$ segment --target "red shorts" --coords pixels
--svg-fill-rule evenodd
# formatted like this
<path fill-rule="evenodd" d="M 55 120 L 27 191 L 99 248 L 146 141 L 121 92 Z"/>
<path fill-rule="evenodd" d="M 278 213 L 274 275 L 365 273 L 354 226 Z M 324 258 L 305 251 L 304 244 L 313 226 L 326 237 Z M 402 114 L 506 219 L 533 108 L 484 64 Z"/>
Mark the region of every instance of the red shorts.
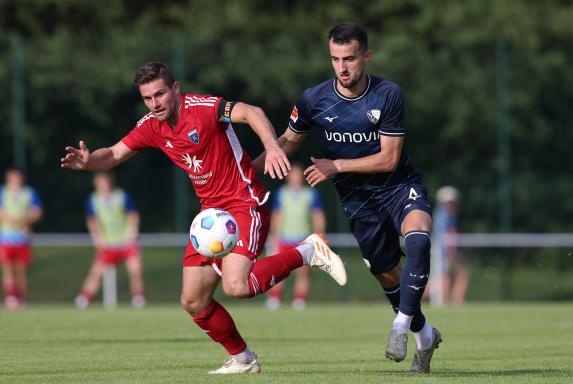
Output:
<path fill-rule="evenodd" d="M 120 262 L 123 262 L 131 258 L 140 258 L 140 251 L 137 245 L 128 245 L 130 246 L 104 248 L 98 251 L 96 256 L 98 260 L 105 264 L 113 264 L 117 266 Z"/>
<path fill-rule="evenodd" d="M 270 222 L 270 215 L 268 205 L 259 206 L 241 205 L 243 206 L 221 207 L 231 213 L 237 221 L 239 230 L 239 238 L 237 244 L 231 252 L 243 255 L 253 260 L 259 256 L 263 249 L 268 234 Z M 220 273 L 222 265 L 222 258 L 215 259 L 200 255 L 195 249 L 190 241 L 188 241 L 183 260 L 183 267 L 211 264 L 216 271 Z"/>
<path fill-rule="evenodd" d="M 31 253 L 31 248 L 29 244 L 11 245 L 6 244 L 2 244 L 0 247 L 0 262 L 5 263 L 19 263 L 27 265 L 30 265 L 32 260 Z"/>

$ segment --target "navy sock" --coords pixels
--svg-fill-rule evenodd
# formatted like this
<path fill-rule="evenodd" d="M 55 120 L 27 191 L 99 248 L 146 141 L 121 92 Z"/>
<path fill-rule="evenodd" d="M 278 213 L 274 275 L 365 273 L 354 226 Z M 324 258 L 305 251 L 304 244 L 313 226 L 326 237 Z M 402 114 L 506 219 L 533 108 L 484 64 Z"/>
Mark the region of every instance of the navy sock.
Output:
<path fill-rule="evenodd" d="M 383 287 L 384 292 L 391 304 L 393 311 L 397 314 L 399 309 L 400 301 L 400 285 L 387 289 Z M 422 312 L 419 305 L 417 310 L 414 314 L 411 324 L 410 329 L 413 332 L 419 332 L 423 327 L 425 323 L 425 317 Z"/>
<path fill-rule="evenodd" d="M 416 312 L 420 310 L 420 303 L 428 280 L 430 268 L 430 252 L 431 240 L 429 232 L 417 231 L 412 231 L 405 234 L 405 248 L 407 259 L 400 281 L 400 300 L 399 311 L 412 317 Z"/>

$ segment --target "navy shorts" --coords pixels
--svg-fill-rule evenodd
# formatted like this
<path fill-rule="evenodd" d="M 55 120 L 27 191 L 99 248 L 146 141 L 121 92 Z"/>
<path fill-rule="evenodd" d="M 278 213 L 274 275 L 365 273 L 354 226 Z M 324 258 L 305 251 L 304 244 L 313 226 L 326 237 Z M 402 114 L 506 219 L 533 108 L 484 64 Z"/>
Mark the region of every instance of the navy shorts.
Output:
<path fill-rule="evenodd" d="M 387 199 L 382 208 L 378 213 L 350 220 L 350 225 L 354 236 L 357 240 L 364 259 L 372 274 L 377 274 L 391 270 L 398 265 L 403 254 L 400 245 L 400 227 L 406 215 L 413 210 L 421 210 L 431 215 L 431 208 L 425 187 L 421 184 L 411 184 L 404 187 Z"/>

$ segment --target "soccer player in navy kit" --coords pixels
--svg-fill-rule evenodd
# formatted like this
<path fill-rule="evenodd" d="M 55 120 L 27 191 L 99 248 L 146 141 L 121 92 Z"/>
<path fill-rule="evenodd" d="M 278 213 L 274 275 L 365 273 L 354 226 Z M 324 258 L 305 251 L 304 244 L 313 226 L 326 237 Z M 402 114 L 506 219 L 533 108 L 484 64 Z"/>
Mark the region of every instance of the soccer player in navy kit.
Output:
<path fill-rule="evenodd" d="M 387 357 L 397 362 L 402 361 L 406 355 L 408 329 L 414 333 L 417 346 L 411 370 L 412 374 L 429 372 L 432 354 L 441 341 L 441 334 L 429 324 L 422 313 L 420 303 L 430 270 L 430 253 L 431 211 L 421 174 L 415 171 L 403 146 L 405 132 L 404 119 L 404 96 L 398 85 L 384 79 L 366 74 L 366 67 L 373 54 L 368 50 L 367 33 L 355 23 L 343 22 L 334 26 L 329 34 L 330 55 L 336 77 L 306 90 L 299 96 L 290 117 L 289 126 L 278 141 L 287 155 L 293 154 L 313 127 L 318 131 L 323 145 L 324 158 L 310 158 L 314 164 L 305 170 L 307 181 L 313 187 L 328 179 L 332 179 L 354 235 L 358 241 L 364 259 L 371 272 L 380 282 L 396 314 L 386 352 Z M 404 236 L 407 261 L 403 269 L 400 262 L 402 254 L 399 237 Z M 263 156 L 255 161 L 255 166 L 261 169 Z"/>

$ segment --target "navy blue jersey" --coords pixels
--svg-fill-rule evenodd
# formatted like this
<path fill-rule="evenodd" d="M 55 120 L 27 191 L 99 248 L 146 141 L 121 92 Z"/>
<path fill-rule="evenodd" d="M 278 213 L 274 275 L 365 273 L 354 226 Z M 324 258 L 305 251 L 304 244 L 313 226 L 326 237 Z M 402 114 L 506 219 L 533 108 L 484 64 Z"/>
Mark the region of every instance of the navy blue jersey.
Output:
<path fill-rule="evenodd" d="M 404 99 L 402 91 L 398 85 L 378 77 L 369 76 L 367 87 L 361 96 L 354 98 L 345 97 L 336 90 L 336 80 L 332 79 L 304 91 L 297 100 L 289 121 L 289 128 L 298 133 L 307 133 L 314 127 L 318 129 L 323 146 L 325 157 L 329 159 L 350 159 L 359 158 L 381 152 L 380 135 L 395 136 L 405 136 L 404 117 Z M 346 216 L 350 219 L 362 217 L 379 212 L 385 208 L 385 204 L 402 188 L 413 183 L 421 183 L 421 174 L 415 171 L 403 146 L 398 166 L 394 172 L 370 174 L 350 173 L 339 174 L 332 180 L 340 197 Z"/>

